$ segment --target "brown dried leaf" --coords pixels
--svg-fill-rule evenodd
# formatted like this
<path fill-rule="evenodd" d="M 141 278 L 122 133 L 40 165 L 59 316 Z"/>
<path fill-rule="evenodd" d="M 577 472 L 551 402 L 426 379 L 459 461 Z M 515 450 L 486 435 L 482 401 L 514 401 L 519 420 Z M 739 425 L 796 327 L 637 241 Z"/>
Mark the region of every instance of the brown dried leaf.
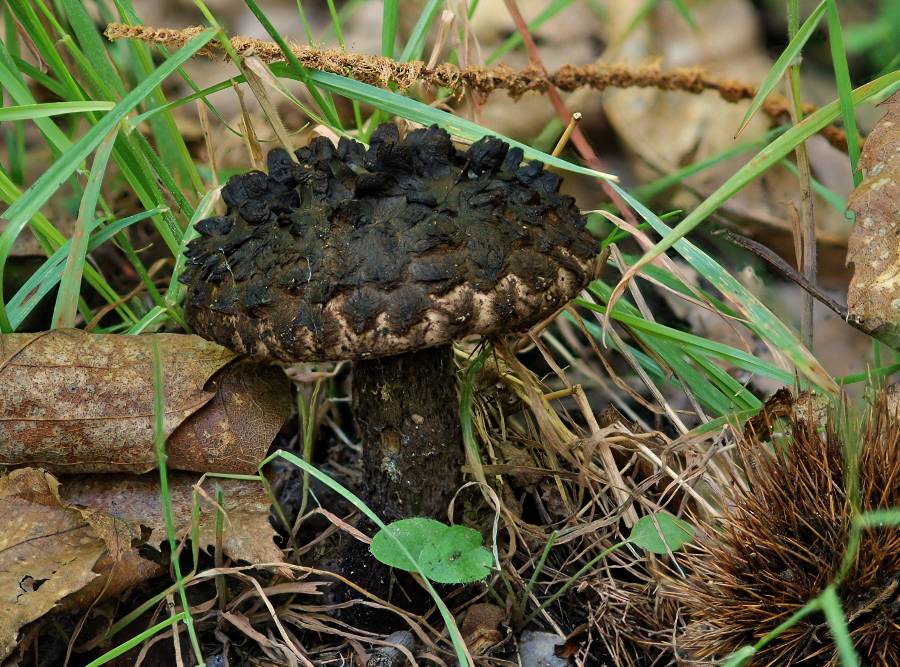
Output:
<path fill-rule="evenodd" d="M 0 534 L 0 661 L 16 648 L 18 631 L 25 624 L 39 618 L 52 609 L 60 599 L 82 588 L 98 575 L 92 569 L 105 550 L 105 546 L 77 511 L 66 507 L 58 496 L 58 482 L 50 474 L 34 469 L 22 469 L 0 478 L 0 511 L 7 518 Z"/>
<path fill-rule="evenodd" d="M 93 512 L 99 511 L 126 523 L 139 523 L 150 530 L 146 543 L 155 547 L 167 539 L 158 476 L 151 474 L 138 476 L 130 475 L 88 475 L 66 478 L 60 492 L 64 501 Z M 273 542 L 274 530 L 269 522 L 270 500 L 260 482 L 228 479 L 216 479 L 223 489 L 226 518 L 223 537 L 223 551 L 228 557 L 253 563 L 282 562 L 282 553 Z M 169 490 L 175 526 L 180 538 L 190 538 L 192 496 L 193 486 L 200 478 L 195 474 L 184 472 L 169 473 Z M 200 547 L 205 548 L 215 545 L 215 508 L 201 496 Z M 207 478 L 202 487 L 207 497 L 214 498 L 213 480 Z"/>
<path fill-rule="evenodd" d="M 153 444 L 154 398 L 151 344 L 154 338 L 159 344 L 165 384 L 165 432 L 170 438 L 168 466 L 175 469 L 252 473 L 291 410 L 288 383 L 281 371 L 248 361 L 231 363 L 236 355 L 224 348 L 195 336 L 162 333 L 151 336 L 92 335 L 79 330 L 59 330 L 37 334 L 12 334 L 0 337 L 0 465 L 34 465 L 55 472 L 146 472 L 157 467 Z"/>
<path fill-rule="evenodd" d="M 493 604 L 487 603 L 477 603 L 468 608 L 460 629 L 461 633 L 468 648 L 475 655 L 484 655 L 492 647 L 502 641 L 503 635 L 499 628 L 506 618 L 505 610 Z"/>
<path fill-rule="evenodd" d="M 900 203 L 900 100 L 900 91 L 882 103 L 888 111 L 866 139 L 859 164 L 865 178 L 849 198 L 848 207 L 856 213 L 856 221 L 848 242 L 847 263 L 854 263 L 854 274 L 849 287 L 848 306 L 851 315 L 856 316 L 883 341 L 895 347 L 900 346 Z"/>
<path fill-rule="evenodd" d="M 110 598 L 164 572 L 164 567 L 141 557 L 136 547 L 145 544 L 157 548 L 167 539 L 157 475 L 105 475 L 69 477 L 61 484 L 50 474 L 40 469 L 22 468 L 0 478 L 0 514 L 11 517 L 0 537 L 0 586 L 5 593 L 0 593 L 0 662 L 15 648 L 19 628 L 53 610 L 83 609 L 100 598 Z M 226 519 L 223 536 L 223 552 L 233 559 L 257 563 L 282 562 L 282 554 L 273 541 L 274 531 L 269 522 L 269 499 L 259 482 L 222 479 Z M 190 538 L 193 485 L 199 480 L 195 473 L 170 473 L 170 495 L 176 530 L 180 538 Z M 206 548 L 215 545 L 215 507 L 201 499 L 200 546 Z M 212 479 L 204 483 L 205 494 L 212 496 Z"/>
<path fill-rule="evenodd" d="M 247 359 L 243 359 L 232 363 L 212 379 L 208 388 L 215 394 L 210 402 L 187 419 L 170 437 L 167 444 L 168 463 L 170 467 L 186 470 L 253 474 L 283 424 L 291 412 L 291 397 L 289 383 L 282 369 Z"/>

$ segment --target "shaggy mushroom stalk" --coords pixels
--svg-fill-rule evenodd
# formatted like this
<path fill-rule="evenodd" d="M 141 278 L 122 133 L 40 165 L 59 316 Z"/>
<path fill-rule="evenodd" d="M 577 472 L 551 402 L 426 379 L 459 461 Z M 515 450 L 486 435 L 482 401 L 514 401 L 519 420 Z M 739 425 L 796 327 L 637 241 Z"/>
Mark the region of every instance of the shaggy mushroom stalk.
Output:
<path fill-rule="evenodd" d="M 268 173 L 252 172 L 231 178 L 222 191 L 228 213 L 196 223 L 199 236 L 189 244 L 184 281 L 189 287 L 185 314 L 195 332 L 237 351 L 284 365 L 304 361 L 354 360 L 353 403 L 362 438 L 367 499 L 387 520 L 424 514 L 443 519 L 449 501 L 461 481 L 462 449 L 452 342 L 465 337 L 523 331 L 572 299 L 591 279 L 597 246 L 572 198 L 559 193 L 559 178 L 537 162 L 522 164 L 523 152 L 489 136 L 462 150 L 455 147 L 447 133 L 436 127 L 412 131 L 402 141 L 395 125 L 385 123 L 374 131 L 369 147 L 343 137 L 336 146 L 321 136 L 296 152 L 297 163 L 281 148 L 268 153 Z"/>
<path fill-rule="evenodd" d="M 353 381 L 353 409 L 363 437 L 364 449 L 363 465 L 367 503 L 387 521 L 413 516 L 445 517 L 449 503 L 462 478 L 463 450 L 457 404 L 457 386 L 452 345 L 443 345 L 401 355 L 356 362 Z"/>

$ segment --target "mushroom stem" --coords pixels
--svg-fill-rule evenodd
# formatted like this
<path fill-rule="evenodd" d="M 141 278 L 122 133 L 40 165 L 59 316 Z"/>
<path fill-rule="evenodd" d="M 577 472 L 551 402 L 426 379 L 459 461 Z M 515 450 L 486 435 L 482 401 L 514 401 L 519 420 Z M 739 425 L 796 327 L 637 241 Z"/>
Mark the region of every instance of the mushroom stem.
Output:
<path fill-rule="evenodd" d="M 354 367 L 353 396 L 354 412 L 363 437 L 363 457 L 366 501 L 386 521 L 417 516 L 429 516 L 440 520 L 446 517 L 448 504 L 460 484 L 463 455 L 461 432 L 457 410 L 458 400 L 456 377 L 451 344 L 405 354 L 357 362 Z"/>

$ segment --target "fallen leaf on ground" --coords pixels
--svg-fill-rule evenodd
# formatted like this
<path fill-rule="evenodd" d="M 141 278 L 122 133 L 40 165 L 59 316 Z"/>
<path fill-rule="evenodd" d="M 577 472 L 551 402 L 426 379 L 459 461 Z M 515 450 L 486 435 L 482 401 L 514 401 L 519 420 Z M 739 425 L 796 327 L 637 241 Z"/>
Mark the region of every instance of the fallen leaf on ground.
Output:
<path fill-rule="evenodd" d="M 147 472 L 157 467 L 154 445 L 154 401 L 152 341 L 158 341 L 164 378 L 165 420 L 169 468 L 216 472 L 253 473 L 291 410 L 288 381 L 281 370 L 246 360 L 235 361 L 233 352 L 192 335 L 158 334 L 143 336 L 94 335 L 73 329 L 31 334 L 12 334 L 0 337 L 0 465 L 36 465 L 53 472 Z"/>
<path fill-rule="evenodd" d="M 100 511 L 125 522 L 139 522 L 151 531 L 145 542 L 156 547 L 167 538 L 158 480 L 155 474 L 144 475 L 99 475 L 66 477 L 59 492 L 64 501 L 84 508 L 88 511 Z M 274 530 L 269 521 L 270 500 L 260 482 L 217 478 L 204 480 L 203 489 L 209 498 L 214 498 L 214 482 L 223 488 L 226 517 L 223 538 L 223 551 L 228 557 L 253 563 L 282 562 L 282 553 L 273 542 Z M 193 485 L 199 480 L 198 474 L 184 472 L 169 473 L 169 491 L 174 521 L 179 538 L 190 538 Z M 209 501 L 201 498 L 200 547 L 205 548 L 215 545 L 215 509 Z"/>
<path fill-rule="evenodd" d="M 500 625 L 506 618 L 506 612 L 496 605 L 488 603 L 477 603 L 468 608 L 460 628 L 461 633 L 469 650 L 475 655 L 483 655 L 492 647 L 502 641 L 503 635 L 500 630 Z"/>
<path fill-rule="evenodd" d="M 67 508 L 58 496 L 58 482 L 50 474 L 34 469 L 20 469 L 0 478 L 0 510 L 7 519 L 0 534 L 0 661 L 16 649 L 18 632 L 22 626 L 46 614 L 64 597 L 84 587 L 98 575 L 92 569 L 107 548 L 77 510 Z"/>
<path fill-rule="evenodd" d="M 900 349 L 900 206 L 900 91 L 881 104 L 888 110 L 866 140 L 859 162 L 864 178 L 849 198 L 848 206 L 857 216 L 848 244 L 847 263 L 854 265 L 854 273 L 849 287 L 848 300 L 849 311 L 877 334 L 879 339 Z"/>
<path fill-rule="evenodd" d="M 119 474 L 69 477 L 60 483 L 53 475 L 37 468 L 22 468 L 0 478 L 0 514 L 10 517 L 0 537 L 0 662 L 16 647 L 19 628 L 53 610 L 74 610 L 87 607 L 98 599 L 117 596 L 142 582 L 165 573 L 163 566 L 141 557 L 136 547 L 147 545 L 157 549 L 167 538 L 160 495 L 159 478 L 154 474 L 137 476 Z M 255 563 L 282 563 L 282 553 L 273 542 L 274 531 L 268 520 L 270 502 L 260 482 L 221 478 L 226 516 L 222 541 L 223 554 L 233 559 Z M 171 505 L 178 539 L 190 538 L 193 485 L 200 479 L 197 474 L 173 472 L 169 475 Z M 215 507 L 203 498 L 200 502 L 199 546 L 205 549 L 215 545 Z M 213 480 L 209 479 L 202 485 L 208 497 L 213 497 Z"/>

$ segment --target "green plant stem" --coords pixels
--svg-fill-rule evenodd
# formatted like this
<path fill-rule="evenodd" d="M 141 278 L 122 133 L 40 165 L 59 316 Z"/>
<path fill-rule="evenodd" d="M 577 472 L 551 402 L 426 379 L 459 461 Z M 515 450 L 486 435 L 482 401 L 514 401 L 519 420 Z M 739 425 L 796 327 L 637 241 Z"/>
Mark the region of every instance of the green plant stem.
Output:
<path fill-rule="evenodd" d="M 161 622 L 160 622 L 118 645 L 113 649 L 87 664 L 87 667 L 98 667 L 126 653 L 146 640 L 169 627 L 174 625 L 184 619 L 186 612 L 182 612 L 173 615 Z"/>
<path fill-rule="evenodd" d="M 836 0 L 827 0 L 827 18 L 829 41 L 832 57 L 836 86 L 838 90 L 841 114 L 843 119 L 854 184 L 857 188 L 863 179 L 858 167 L 860 152 L 859 138 L 856 121 L 854 107 L 855 102 L 849 71 Z"/>
<path fill-rule="evenodd" d="M 554 530 L 550 535 L 532 574 L 529 579 L 527 586 L 518 605 L 518 614 L 523 613 L 538 577 L 544 568 L 546 560 L 559 535 L 558 531 Z"/>
<path fill-rule="evenodd" d="M 802 246 L 801 254 L 802 260 L 800 269 L 811 285 L 816 283 L 817 260 L 816 253 L 816 231 L 813 212 L 810 165 L 805 141 L 800 141 L 795 148 L 800 187 L 800 215 Z M 799 61 L 796 57 L 788 70 L 788 96 L 790 103 L 791 122 L 796 125 L 803 119 Z M 809 350 L 813 351 L 813 320 L 814 300 L 811 294 L 803 292 L 804 301 L 801 313 L 801 340 Z M 799 28 L 799 15 L 798 0 L 788 0 L 788 21 L 789 39 L 793 41 Z"/>
<path fill-rule="evenodd" d="M 164 384 L 159 346 L 157 339 L 152 340 L 155 405 L 154 432 L 155 449 L 160 478 L 160 491 L 171 558 L 182 608 L 182 613 L 196 660 L 199 665 L 205 664 L 192 618 L 179 562 L 174 521 L 168 484 L 166 463 L 167 459 L 164 417 L 165 413 Z"/>
<path fill-rule="evenodd" d="M 314 441 L 315 411 L 316 401 L 323 381 L 320 377 L 316 382 L 310 396 L 308 406 L 298 390 L 297 404 L 298 412 L 302 422 L 300 431 L 303 439 L 303 460 L 311 464 Z M 309 489 L 309 472 L 304 469 L 301 503 L 291 531 L 292 536 L 296 537 L 308 505 Z"/>

